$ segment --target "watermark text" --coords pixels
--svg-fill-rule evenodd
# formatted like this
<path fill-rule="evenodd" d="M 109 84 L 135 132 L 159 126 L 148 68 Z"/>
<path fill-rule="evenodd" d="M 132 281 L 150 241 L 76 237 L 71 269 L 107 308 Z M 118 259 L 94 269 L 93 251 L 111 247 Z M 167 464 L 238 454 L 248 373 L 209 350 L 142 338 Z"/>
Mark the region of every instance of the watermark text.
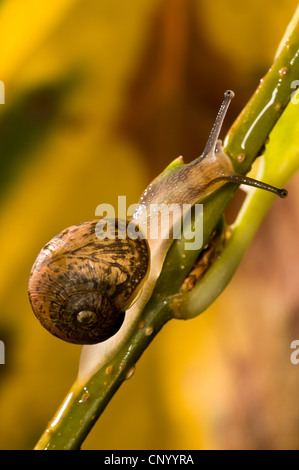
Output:
<path fill-rule="evenodd" d="M 5 364 L 5 347 L 4 342 L 0 340 L 0 364 Z"/>
<path fill-rule="evenodd" d="M 150 240 L 183 239 L 186 250 L 197 250 L 201 248 L 203 243 L 203 204 L 198 204 L 193 205 L 187 204 L 168 204 L 164 203 L 158 204 L 155 203 L 147 205 L 143 204 L 133 204 L 126 208 L 126 196 L 119 196 L 118 201 L 117 238 L 124 239 L 127 237 L 134 239 L 140 238 Z M 96 235 L 98 239 L 116 238 L 115 232 L 116 224 L 116 215 L 114 207 L 110 204 L 100 204 L 96 209 L 95 213 L 100 219 L 96 227 Z M 194 216 L 192 220 L 192 210 Z"/>
<path fill-rule="evenodd" d="M 291 94 L 291 102 L 294 104 L 298 104 L 299 102 L 299 80 L 294 80 L 293 82 L 292 80 L 291 87 L 291 88 L 296 90 Z"/>
<path fill-rule="evenodd" d="M 5 87 L 4 82 L 0 80 L 0 104 L 5 104 Z"/>
<path fill-rule="evenodd" d="M 297 365 L 299 364 L 299 340 L 293 340 L 290 346 L 291 349 L 295 349 L 294 350 L 291 354 L 290 359 L 292 364 Z"/>

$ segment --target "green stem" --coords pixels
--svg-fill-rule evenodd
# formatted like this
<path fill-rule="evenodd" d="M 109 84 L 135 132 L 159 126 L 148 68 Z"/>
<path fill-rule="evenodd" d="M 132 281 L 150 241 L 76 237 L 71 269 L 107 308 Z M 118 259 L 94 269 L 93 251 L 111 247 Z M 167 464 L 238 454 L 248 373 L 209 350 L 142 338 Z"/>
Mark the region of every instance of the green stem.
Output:
<path fill-rule="evenodd" d="M 136 363 L 144 351 L 165 323 L 171 318 L 171 314 L 168 303 L 164 304 L 156 302 L 148 315 L 141 314 L 138 326 L 134 331 L 130 339 L 105 367 L 99 370 L 84 387 L 75 381 L 62 406 L 53 419 L 37 445 L 36 450 L 50 450 L 58 449 L 65 450 L 78 449 L 90 430 L 97 420 L 123 381 L 130 378 L 134 372 Z"/>
<path fill-rule="evenodd" d="M 151 298 L 141 314 L 139 319 L 126 343 L 122 345 L 113 357 L 88 380 L 84 383 L 76 381 L 59 410 L 36 446 L 36 449 L 78 449 L 94 424 L 120 385 L 133 372 L 136 362 L 163 325 L 171 318 L 177 315 L 179 305 L 179 315 L 188 318 L 193 317 L 209 306 L 226 285 L 241 258 L 272 200 L 273 196 L 256 191 L 247 204 L 248 216 L 243 215 L 242 224 L 237 223 L 221 259 L 214 263 L 203 278 L 189 294 L 179 294 L 182 283 L 198 257 L 199 251 L 184 250 L 184 240 L 177 240 L 172 244 L 165 261 L 163 269 Z M 263 147 L 268 136 L 288 102 L 292 91 L 291 85 L 299 76 L 299 30 L 297 18 L 296 23 L 286 45 L 282 48 L 275 62 L 242 112 L 231 128 L 225 140 L 225 150 L 232 160 L 237 171 L 243 174 L 247 172 Z M 238 186 L 228 183 L 206 200 L 204 211 L 203 239 L 204 245 L 223 214 Z M 264 206 L 252 226 L 252 219 L 245 219 L 253 216 L 254 205 L 260 203 L 260 197 L 264 198 Z M 202 296 L 203 286 L 208 287 L 209 297 Z M 230 264 L 232 271 L 227 275 L 223 275 Z M 235 257 L 237 261 L 233 266 L 231 260 Z M 275 181 L 266 181 L 271 185 Z"/>

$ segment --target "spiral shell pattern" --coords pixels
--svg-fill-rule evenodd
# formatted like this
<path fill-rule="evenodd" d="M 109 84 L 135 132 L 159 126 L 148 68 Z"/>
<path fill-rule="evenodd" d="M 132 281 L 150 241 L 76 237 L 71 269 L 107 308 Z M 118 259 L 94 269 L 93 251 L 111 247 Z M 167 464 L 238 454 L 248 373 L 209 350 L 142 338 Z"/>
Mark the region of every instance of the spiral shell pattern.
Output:
<path fill-rule="evenodd" d="M 126 225 L 126 221 L 116 221 L 115 226 L 108 225 L 109 234 L 107 239 L 99 239 L 96 235 L 96 227 L 99 220 L 94 220 L 76 225 L 64 230 L 45 245 L 39 254 L 32 268 L 29 281 L 29 297 L 34 313 L 42 325 L 55 336 L 69 342 L 80 344 L 92 344 L 104 341 L 115 334 L 122 325 L 125 311 L 134 300 L 147 275 L 149 267 L 149 252 L 146 240 L 138 238 L 134 239 L 128 238 L 122 239 L 118 237 L 120 226 Z"/>

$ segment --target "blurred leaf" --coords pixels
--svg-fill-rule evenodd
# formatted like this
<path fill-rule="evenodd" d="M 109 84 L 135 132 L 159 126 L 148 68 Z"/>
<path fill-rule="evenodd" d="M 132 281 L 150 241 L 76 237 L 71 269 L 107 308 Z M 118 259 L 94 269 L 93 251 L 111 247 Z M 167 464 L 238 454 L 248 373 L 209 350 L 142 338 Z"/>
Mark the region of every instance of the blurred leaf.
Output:
<path fill-rule="evenodd" d="M 71 77 L 59 83 L 55 83 L 47 85 L 42 85 L 31 90 L 17 98 L 14 103 L 6 105 L 4 111 L 0 117 L 0 199 L 4 195 L 7 185 L 22 173 L 23 168 L 34 155 L 34 150 L 43 140 L 51 135 L 50 132 L 55 130 L 55 126 L 59 126 L 59 119 L 61 111 L 61 104 L 74 84 L 75 78 Z"/>
<path fill-rule="evenodd" d="M 78 0 L 54 0 L 50 2 L 42 3 L 37 0 L 29 0 L 25 2 L 21 0 L 7 0 L 2 3 L 0 11 L 0 34 L 1 54 L 0 77 L 6 83 L 15 78 L 19 68 L 23 64 L 26 59 L 41 43 L 51 32 L 63 18 L 70 8 L 78 2 Z"/>

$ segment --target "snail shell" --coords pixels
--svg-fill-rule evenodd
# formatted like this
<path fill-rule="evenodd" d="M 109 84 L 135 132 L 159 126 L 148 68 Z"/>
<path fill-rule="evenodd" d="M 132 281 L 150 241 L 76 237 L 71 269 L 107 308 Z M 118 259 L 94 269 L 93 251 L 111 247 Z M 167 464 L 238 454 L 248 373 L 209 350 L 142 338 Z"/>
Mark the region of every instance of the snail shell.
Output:
<path fill-rule="evenodd" d="M 63 231 L 51 240 L 41 251 L 36 260 L 31 272 L 29 282 L 29 298 L 34 312 L 42 325 L 54 335 L 69 342 L 80 344 L 92 344 L 104 341 L 115 334 L 122 325 L 125 311 L 137 297 L 149 269 L 149 252 L 146 240 L 142 239 L 118 238 L 118 233 L 121 225 L 126 224 L 126 221 L 117 221 L 114 228 L 108 223 L 108 230 L 114 232 L 107 234 L 108 238 L 103 240 L 96 237 L 96 226 L 99 219 L 73 226 Z"/>

